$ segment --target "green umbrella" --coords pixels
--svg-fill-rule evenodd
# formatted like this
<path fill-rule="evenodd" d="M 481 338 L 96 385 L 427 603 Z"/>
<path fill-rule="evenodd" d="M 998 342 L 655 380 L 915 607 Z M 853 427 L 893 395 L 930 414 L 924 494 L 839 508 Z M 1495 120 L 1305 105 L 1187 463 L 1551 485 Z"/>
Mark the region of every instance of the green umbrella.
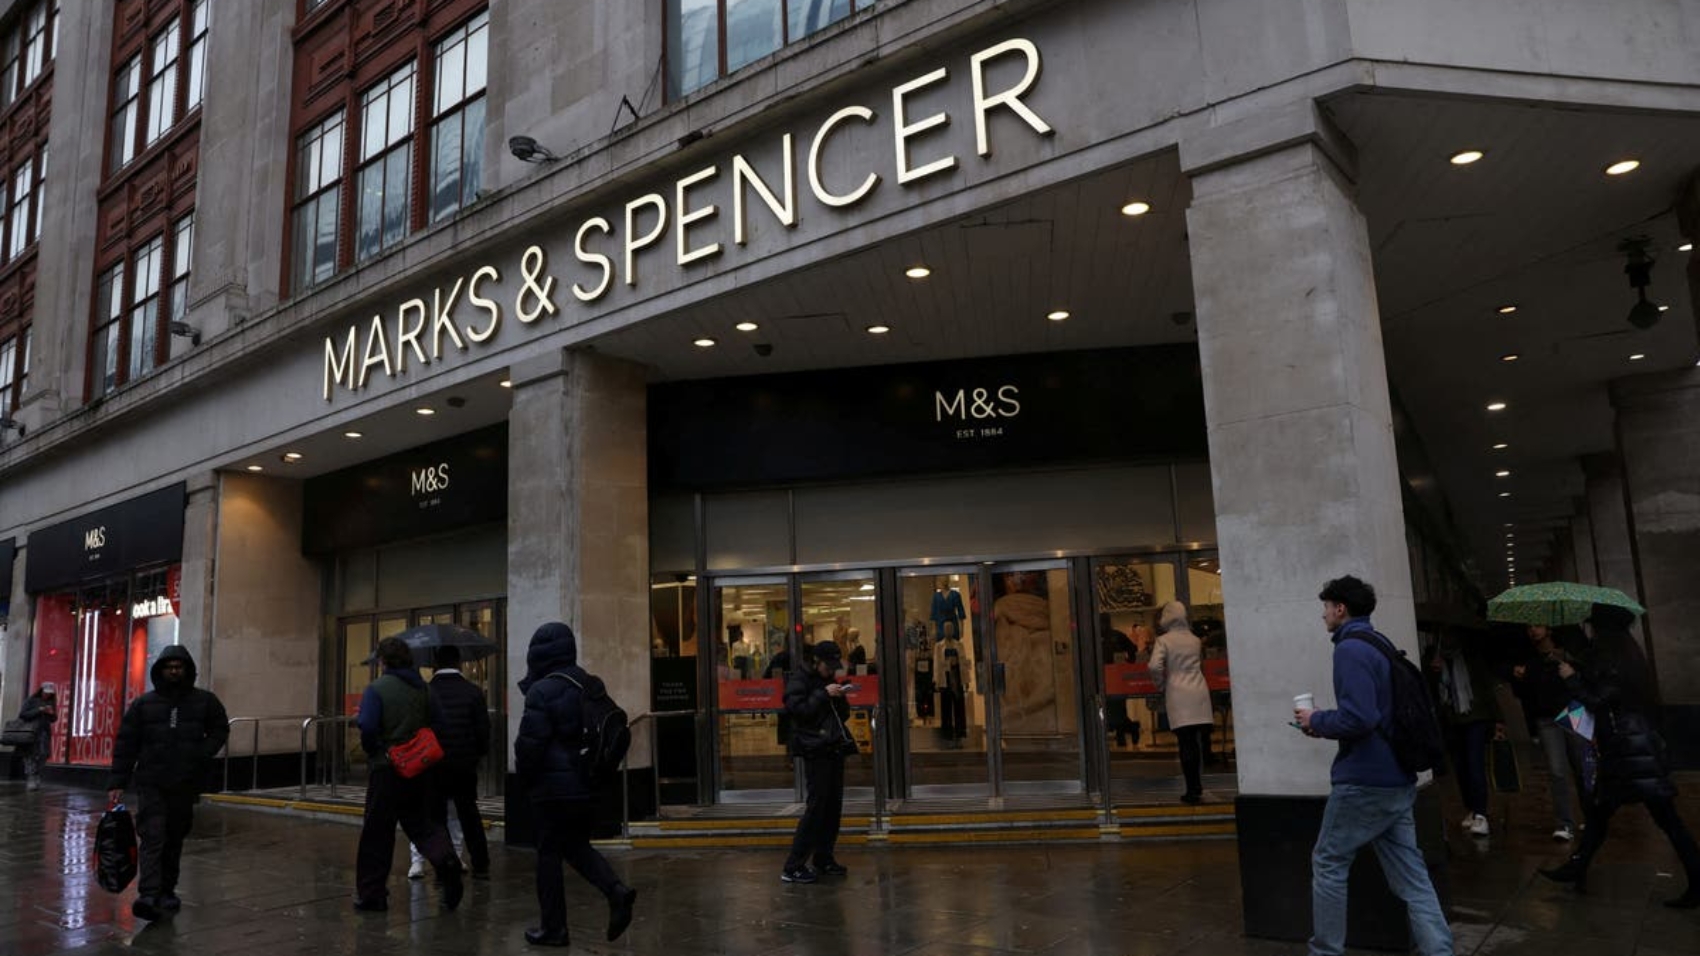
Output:
<path fill-rule="evenodd" d="M 1581 623 L 1589 614 L 1594 604 L 1610 605 L 1625 609 L 1638 616 L 1645 613 L 1645 608 L 1618 589 L 1565 582 L 1544 582 L 1510 588 L 1488 602 L 1487 618 L 1494 621 L 1555 626 Z"/>

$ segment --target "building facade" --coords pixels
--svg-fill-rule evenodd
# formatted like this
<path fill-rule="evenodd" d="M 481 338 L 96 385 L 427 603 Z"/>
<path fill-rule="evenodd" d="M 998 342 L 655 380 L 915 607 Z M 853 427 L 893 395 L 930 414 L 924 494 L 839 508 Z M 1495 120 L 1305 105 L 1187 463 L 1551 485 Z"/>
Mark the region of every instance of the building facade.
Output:
<path fill-rule="evenodd" d="M 1700 559 L 1694 237 L 1700 205 L 1700 18 L 1680 0 L 1526 4 L 1508 11 L 1443 0 L 1414 9 L 1350 0 L 1275 5 L 1194 0 L 678 0 L 564 5 L 548 0 L 143 0 L 67 5 L 41 0 L 5 5 L 0 117 L 9 147 L 0 290 L 0 544 L 9 574 L 2 706 L 49 680 L 71 690 L 52 761 L 68 776 L 109 757 L 113 724 L 162 645 L 186 644 L 243 727 L 231 752 L 294 759 L 304 718 L 322 719 L 310 746 L 334 773 L 376 639 L 419 624 L 455 623 L 483 632 L 500 650 L 468 668 L 490 691 L 506 753 L 531 629 L 561 619 L 580 633 L 583 659 L 646 722 L 632 763 L 660 779 L 663 803 L 792 799 L 776 676 L 827 636 L 852 648 L 861 756 L 849 782 L 890 798 L 1037 793 L 1151 800 L 1172 774 L 1146 664 L 1161 604 L 1189 604 L 1243 808 L 1325 794 L 1330 752 L 1285 727 L 1292 695 L 1331 686 L 1315 594 L 1325 578 L 1355 572 L 1379 588 L 1378 627 L 1413 652 L 1420 634 L 1479 621 L 1481 598 L 1521 579 L 1576 578 L 1622 586 L 1650 608 L 1643 632 L 1674 727 L 1700 728 L 1700 624 L 1681 576 Z"/>

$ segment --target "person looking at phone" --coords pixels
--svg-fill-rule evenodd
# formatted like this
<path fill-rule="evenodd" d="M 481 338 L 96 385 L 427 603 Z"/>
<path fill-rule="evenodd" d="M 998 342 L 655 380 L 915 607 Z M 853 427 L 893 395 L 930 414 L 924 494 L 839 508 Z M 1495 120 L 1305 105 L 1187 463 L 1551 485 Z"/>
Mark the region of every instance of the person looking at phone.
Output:
<path fill-rule="evenodd" d="M 816 882 L 820 876 L 845 876 L 848 870 L 834 858 L 834 850 L 841 822 L 844 785 L 844 760 L 857 746 L 845 727 L 850 708 L 846 696 L 854 686 L 846 681 L 842 650 L 833 640 L 821 640 L 811 647 L 812 663 L 789 672 L 784 695 L 785 712 L 793 719 L 789 752 L 803 761 L 807 793 L 805 811 L 799 819 L 791 848 L 780 877 L 782 882 L 807 884 Z"/>

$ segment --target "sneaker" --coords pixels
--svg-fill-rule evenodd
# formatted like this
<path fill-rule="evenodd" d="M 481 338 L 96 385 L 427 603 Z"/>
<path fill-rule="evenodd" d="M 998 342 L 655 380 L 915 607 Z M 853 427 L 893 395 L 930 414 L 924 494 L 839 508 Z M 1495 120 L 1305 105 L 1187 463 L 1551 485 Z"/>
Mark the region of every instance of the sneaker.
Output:
<path fill-rule="evenodd" d="M 783 870 L 780 879 L 784 883 L 811 884 L 817 882 L 818 878 L 815 872 L 807 866 L 803 866 L 792 869 L 788 868 Z"/>
<path fill-rule="evenodd" d="M 413 880 L 424 880 L 426 873 L 425 861 L 421 859 L 413 861 L 408 871 L 408 879 Z"/>
<path fill-rule="evenodd" d="M 1571 827 L 1567 825 L 1561 825 L 1552 832 L 1552 837 L 1555 841 L 1564 842 L 1571 842 L 1574 837 Z"/>
<path fill-rule="evenodd" d="M 846 877 L 848 873 L 847 867 L 835 861 L 823 863 L 817 863 L 814 869 L 818 876 Z"/>
<path fill-rule="evenodd" d="M 1468 832 L 1474 836 L 1488 836 L 1490 832 L 1490 827 L 1488 819 L 1482 814 L 1477 813 L 1472 815 L 1468 825 Z"/>

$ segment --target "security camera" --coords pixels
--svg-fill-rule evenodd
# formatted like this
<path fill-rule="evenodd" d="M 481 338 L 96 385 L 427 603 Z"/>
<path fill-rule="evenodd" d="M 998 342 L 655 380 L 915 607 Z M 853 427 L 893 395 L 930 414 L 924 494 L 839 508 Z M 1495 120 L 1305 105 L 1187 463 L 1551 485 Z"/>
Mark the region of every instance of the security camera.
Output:
<path fill-rule="evenodd" d="M 752 346 L 757 356 L 768 357 L 773 353 L 773 346 L 768 343 L 757 343 Z"/>
<path fill-rule="evenodd" d="M 453 408 L 460 408 L 466 406 L 466 398 L 459 396 L 451 396 L 446 399 L 446 404 Z"/>

